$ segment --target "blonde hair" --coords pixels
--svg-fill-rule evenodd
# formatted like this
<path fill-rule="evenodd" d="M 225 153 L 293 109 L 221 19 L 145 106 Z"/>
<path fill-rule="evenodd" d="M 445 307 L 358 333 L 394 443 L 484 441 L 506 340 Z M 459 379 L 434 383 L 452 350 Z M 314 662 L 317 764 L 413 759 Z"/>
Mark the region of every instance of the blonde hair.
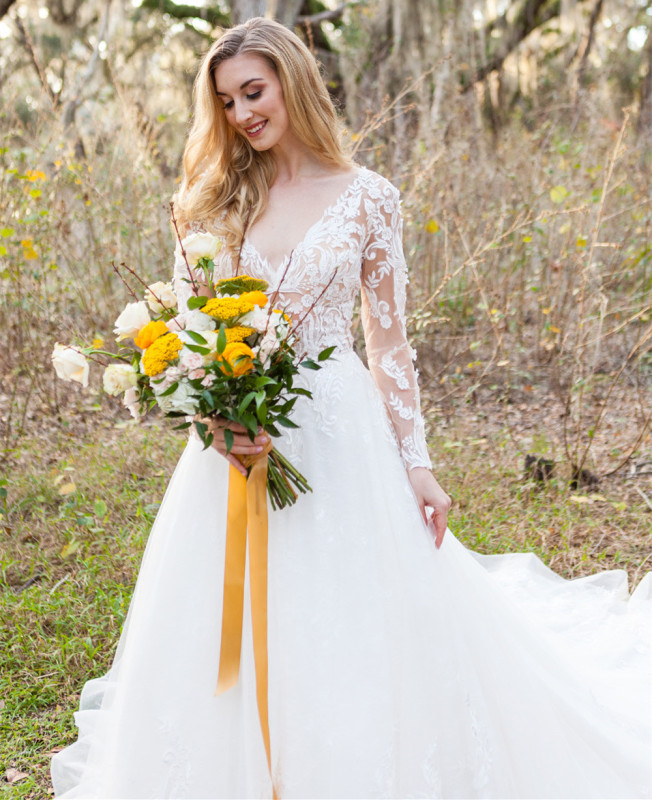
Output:
<path fill-rule="evenodd" d="M 275 162 L 269 151 L 258 152 L 227 123 L 222 101 L 217 96 L 214 78 L 215 71 L 222 62 L 237 55 L 248 53 L 264 57 L 278 74 L 292 129 L 322 162 L 338 167 L 350 166 L 352 162 L 342 146 L 338 119 L 314 58 L 308 49 L 295 34 L 277 22 L 256 17 L 223 33 L 213 44 L 203 59 L 194 86 L 194 117 L 183 155 L 184 174 L 179 191 L 175 198 L 175 209 L 182 236 L 192 221 L 210 223 L 219 217 L 219 232 L 225 236 L 227 246 L 234 252 L 240 247 L 246 225 L 251 225 L 262 215 L 267 203 L 269 188 L 276 176 Z"/>

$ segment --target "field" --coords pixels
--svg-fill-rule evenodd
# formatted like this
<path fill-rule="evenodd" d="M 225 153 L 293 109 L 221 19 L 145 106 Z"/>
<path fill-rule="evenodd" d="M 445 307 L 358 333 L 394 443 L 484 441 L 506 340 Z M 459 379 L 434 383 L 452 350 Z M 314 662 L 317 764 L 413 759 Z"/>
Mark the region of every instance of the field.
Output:
<path fill-rule="evenodd" d="M 652 564 L 652 454 L 650 384 L 652 325 L 652 210 L 649 192 L 650 164 L 629 112 L 584 97 L 572 124 L 565 110 L 513 120 L 498 131 L 477 128 L 469 95 L 455 106 L 446 135 L 397 159 L 397 148 L 383 140 L 383 113 L 360 134 L 347 133 L 358 160 L 390 177 L 404 191 L 405 250 L 411 273 L 408 332 L 418 352 L 423 405 L 436 475 L 454 498 L 450 527 L 467 546 L 485 553 L 531 550 L 566 578 L 607 569 L 626 569 L 632 589 Z M 173 117 L 155 147 L 141 125 L 128 93 L 112 111 L 118 121 L 113 142 L 88 134 L 82 156 L 60 127 L 43 121 L 30 127 L 8 114 L 0 143 L 0 314 L 0 441 L 0 640 L 0 791 L 10 798 L 45 798 L 49 792 L 48 766 L 51 753 L 75 739 L 73 713 L 84 681 L 109 668 L 148 534 L 185 438 L 155 416 L 139 426 L 94 383 L 87 390 L 56 383 L 48 357 L 55 341 L 110 340 L 112 324 L 128 295 L 111 266 L 125 261 L 146 279 L 167 279 L 173 242 L 167 220 L 185 120 Z M 170 164 L 161 165 L 161 142 L 168 142 Z"/>

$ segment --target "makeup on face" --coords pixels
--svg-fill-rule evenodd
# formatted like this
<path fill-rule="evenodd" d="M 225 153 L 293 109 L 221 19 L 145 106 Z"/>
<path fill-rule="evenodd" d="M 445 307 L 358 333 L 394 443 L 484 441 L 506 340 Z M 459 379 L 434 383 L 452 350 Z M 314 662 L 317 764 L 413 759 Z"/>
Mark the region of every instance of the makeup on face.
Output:
<path fill-rule="evenodd" d="M 220 64 L 215 71 L 214 77 L 217 94 L 222 101 L 227 122 L 257 150 L 267 150 L 277 145 L 290 127 L 288 114 L 280 82 L 275 71 L 265 59 L 253 54 L 241 54 L 228 59 Z"/>

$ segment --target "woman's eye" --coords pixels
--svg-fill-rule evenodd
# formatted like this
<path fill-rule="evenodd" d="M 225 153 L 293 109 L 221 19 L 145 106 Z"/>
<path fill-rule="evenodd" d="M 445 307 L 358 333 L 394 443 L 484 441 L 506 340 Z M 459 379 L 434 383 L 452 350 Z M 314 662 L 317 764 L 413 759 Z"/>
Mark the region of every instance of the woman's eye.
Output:
<path fill-rule="evenodd" d="M 255 99 L 261 95 L 262 91 L 263 90 L 259 90 L 251 94 L 247 94 L 247 99 L 251 100 Z"/>
<path fill-rule="evenodd" d="M 223 108 L 226 109 L 231 109 L 229 108 L 233 107 L 233 101 L 229 101 L 229 102 L 224 103 Z"/>

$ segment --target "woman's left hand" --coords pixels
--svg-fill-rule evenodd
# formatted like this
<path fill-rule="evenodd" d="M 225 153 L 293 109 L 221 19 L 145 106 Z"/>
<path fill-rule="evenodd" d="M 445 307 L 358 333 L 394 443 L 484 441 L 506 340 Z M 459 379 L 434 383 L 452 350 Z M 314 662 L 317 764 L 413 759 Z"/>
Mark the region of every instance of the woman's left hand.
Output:
<path fill-rule="evenodd" d="M 447 516 L 452 504 L 452 501 L 429 470 L 425 468 L 420 467 L 408 470 L 408 476 L 426 526 L 433 532 L 437 549 L 441 546 L 447 526 Z M 429 519 L 426 509 L 431 507 L 432 511 Z"/>

